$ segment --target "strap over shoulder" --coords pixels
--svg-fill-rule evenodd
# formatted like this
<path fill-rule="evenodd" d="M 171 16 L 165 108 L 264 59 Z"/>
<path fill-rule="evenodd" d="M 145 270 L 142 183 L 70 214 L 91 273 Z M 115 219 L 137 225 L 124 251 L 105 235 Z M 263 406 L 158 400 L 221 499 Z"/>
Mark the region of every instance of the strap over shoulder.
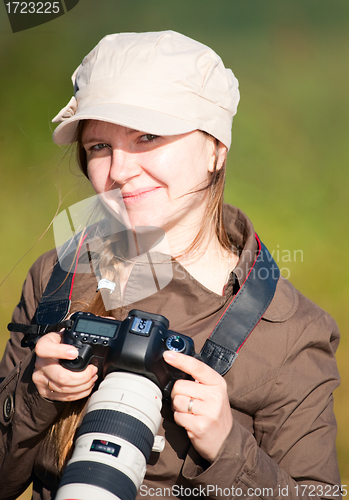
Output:
<path fill-rule="evenodd" d="M 223 375 L 230 369 L 236 358 L 239 350 L 262 317 L 274 297 L 276 286 L 280 276 L 280 271 L 272 256 L 256 234 L 258 246 L 258 253 L 246 279 L 220 318 L 210 336 L 206 341 L 200 353 L 200 359 L 218 372 Z"/>

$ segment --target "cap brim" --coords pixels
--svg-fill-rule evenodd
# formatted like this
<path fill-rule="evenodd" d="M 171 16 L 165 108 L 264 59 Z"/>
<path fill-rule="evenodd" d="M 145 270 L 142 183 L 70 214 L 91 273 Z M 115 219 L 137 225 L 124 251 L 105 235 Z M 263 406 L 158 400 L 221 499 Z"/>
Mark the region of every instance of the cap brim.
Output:
<path fill-rule="evenodd" d="M 116 124 L 151 134 L 158 135 L 177 135 L 190 132 L 197 129 L 197 125 L 190 121 L 156 111 L 130 105 L 120 104 L 104 104 L 88 108 L 77 113 L 70 118 L 66 119 L 58 125 L 53 134 L 53 139 L 56 144 L 63 145 L 72 143 L 76 141 L 76 132 L 78 124 L 80 120 L 98 120 Z"/>

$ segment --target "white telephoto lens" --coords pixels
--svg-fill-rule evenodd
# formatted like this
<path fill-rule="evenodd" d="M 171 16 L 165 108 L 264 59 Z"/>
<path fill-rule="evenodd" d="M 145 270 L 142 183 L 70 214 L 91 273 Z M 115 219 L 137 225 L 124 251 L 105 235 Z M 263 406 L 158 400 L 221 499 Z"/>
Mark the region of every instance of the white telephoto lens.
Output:
<path fill-rule="evenodd" d="M 85 500 L 134 500 L 143 481 L 147 464 L 161 421 L 162 393 L 160 389 L 152 382 L 143 376 L 124 372 L 113 372 L 108 375 L 90 399 L 86 413 L 79 429 L 73 454 L 64 472 L 55 500 L 68 500 L 72 499 Z"/>

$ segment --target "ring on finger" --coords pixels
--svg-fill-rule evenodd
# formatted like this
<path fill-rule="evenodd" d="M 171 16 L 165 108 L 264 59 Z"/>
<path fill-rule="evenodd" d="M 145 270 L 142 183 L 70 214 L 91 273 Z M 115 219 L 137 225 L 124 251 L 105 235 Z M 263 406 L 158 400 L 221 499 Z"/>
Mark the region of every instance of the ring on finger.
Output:
<path fill-rule="evenodd" d="M 50 381 L 51 383 L 50 379 L 48 379 L 47 386 L 50 392 L 53 393 L 55 392 L 50 388 Z"/>
<path fill-rule="evenodd" d="M 194 398 L 190 398 L 189 402 L 188 407 L 187 413 L 191 414 L 193 413 L 192 408 L 193 408 Z"/>

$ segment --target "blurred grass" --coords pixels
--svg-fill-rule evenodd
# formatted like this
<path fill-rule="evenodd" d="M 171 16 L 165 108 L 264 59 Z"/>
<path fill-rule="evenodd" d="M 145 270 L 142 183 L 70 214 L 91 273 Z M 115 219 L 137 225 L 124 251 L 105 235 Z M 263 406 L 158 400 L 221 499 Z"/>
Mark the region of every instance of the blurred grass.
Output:
<path fill-rule="evenodd" d="M 338 424 L 338 453 L 342 478 L 349 478 L 349 432 L 347 424 L 349 411 L 349 369 L 348 362 L 349 342 L 347 334 L 349 289 L 349 272 L 346 264 L 348 203 L 348 143 L 349 117 L 348 80 L 349 41 L 348 36 L 349 2 L 344 0 L 217 0 L 213 3 L 203 0 L 165 2 L 158 0 L 123 2 L 112 0 L 80 0 L 79 4 L 66 15 L 50 23 L 13 35 L 4 12 L 0 20 L 0 144 L 1 148 L 0 245 L 0 281 L 17 265 L 0 288 L 0 319 L 3 331 L 0 342 L 1 351 L 8 337 L 6 325 L 19 298 L 21 284 L 31 263 L 44 251 L 55 246 L 51 230 L 38 242 L 56 212 L 60 197 L 64 198 L 62 209 L 89 194 L 88 184 L 77 172 L 71 150 L 62 149 L 52 144 L 50 119 L 68 102 L 72 93 L 70 76 L 83 57 L 105 34 L 120 31 L 140 31 L 174 29 L 212 46 L 222 57 L 226 65 L 232 68 L 240 82 L 241 100 L 233 129 L 233 147 L 229 155 L 226 200 L 240 207 L 251 217 L 259 234 L 295 286 L 334 316 L 342 331 L 342 340 L 337 357 L 343 384 L 335 393 L 335 407 Z"/>

